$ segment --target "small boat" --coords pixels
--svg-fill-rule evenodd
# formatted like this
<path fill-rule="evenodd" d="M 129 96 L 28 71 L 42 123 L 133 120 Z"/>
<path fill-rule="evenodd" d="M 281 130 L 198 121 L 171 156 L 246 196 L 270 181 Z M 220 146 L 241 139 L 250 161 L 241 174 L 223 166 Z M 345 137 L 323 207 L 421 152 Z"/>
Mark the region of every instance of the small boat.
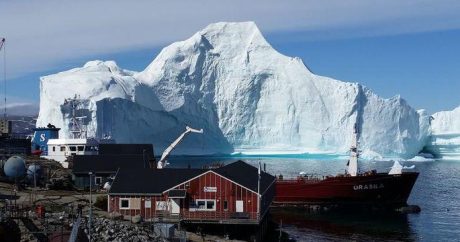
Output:
<path fill-rule="evenodd" d="M 362 173 L 358 173 L 358 159 L 359 155 L 358 146 L 358 133 L 356 124 L 355 123 L 353 142 L 350 151 L 350 156 L 345 174 L 340 174 L 336 176 L 328 176 L 324 177 L 308 176 L 304 173 L 295 178 L 286 179 L 281 176 L 277 177 L 276 184 L 276 193 L 274 201 L 274 205 L 294 206 L 303 205 L 309 205 L 356 206 L 368 205 L 374 207 L 396 208 L 407 206 L 407 200 L 418 177 L 419 172 L 409 172 L 403 171 L 403 167 L 396 161 L 389 173 L 379 173 L 375 170 Z"/>

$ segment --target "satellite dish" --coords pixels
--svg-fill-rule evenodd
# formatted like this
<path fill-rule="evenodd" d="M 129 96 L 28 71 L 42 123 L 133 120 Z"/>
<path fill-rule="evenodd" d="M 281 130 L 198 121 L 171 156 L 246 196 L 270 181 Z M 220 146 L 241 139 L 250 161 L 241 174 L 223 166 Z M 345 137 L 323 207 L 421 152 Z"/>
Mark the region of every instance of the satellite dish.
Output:
<path fill-rule="evenodd" d="M 27 170 L 27 177 L 32 180 L 34 179 L 34 174 L 36 179 L 39 179 L 41 174 L 41 167 L 38 165 L 32 164 L 34 165 L 29 165 L 28 169 Z"/>
<path fill-rule="evenodd" d="M 25 162 L 24 158 L 17 156 L 11 156 L 7 161 L 4 166 L 4 172 L 7 177 L 14 178 L 18 178 L 23 177 L 26 173 L 26 169 Z"/>

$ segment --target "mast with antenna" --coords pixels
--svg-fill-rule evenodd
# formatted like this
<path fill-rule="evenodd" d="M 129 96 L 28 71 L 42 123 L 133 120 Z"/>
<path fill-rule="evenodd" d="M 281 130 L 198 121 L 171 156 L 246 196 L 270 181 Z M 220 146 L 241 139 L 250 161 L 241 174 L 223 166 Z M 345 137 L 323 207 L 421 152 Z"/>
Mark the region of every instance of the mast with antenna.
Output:
<path fill-rule="evenodd" d="M 77 116 L 77 112 L 76 114 L 77 109 L 81 104 L 81 100 L 78 95 L 74 95 L 76 96 L 74 98 L 70 98 L 65 100 L 65 103 L 68 103 L 71 109 L 70 130 L 71 135 L 72 133 L 72 139 L 87 139 L 86 130 L 83 129 L 83 119 L 87 118 L 85 117 L 87 116 Z"/>
<path fill-rule="evenodd" d="M 4 112 L 3 117 L 6 122 L 7 117 L 6 96 L 6 49 L 5 45 L 6 39 L 0 37 L 0 52 L 3 48 L 3 65 L 4 89 Z"/>
<path fill-rule="evenodd" d="M 0 136 L 9 136 L 11 135 L 12 127 L 12 122 L 7 120 L 7 108 L 6 103 L 7 105 L 6 86 L 6 44 L 5 46 L 6 39 L 1 37 L 0 38 L 0 51 L 1 53 L 3 49 L 3 80 L 4 84 L 3 88 L 4 94 L 4 103 L 3 118 L 0 118 Z"/>

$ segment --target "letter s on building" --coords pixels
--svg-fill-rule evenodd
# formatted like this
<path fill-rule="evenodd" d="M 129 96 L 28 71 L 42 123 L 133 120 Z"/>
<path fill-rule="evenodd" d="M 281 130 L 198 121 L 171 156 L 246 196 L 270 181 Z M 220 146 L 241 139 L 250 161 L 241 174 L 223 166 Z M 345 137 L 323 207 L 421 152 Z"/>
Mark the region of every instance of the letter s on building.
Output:
<path fill-rule="evenodd" d="M 45 141 L 45 137 L 46 138 L 44 133 L 43 133 L 41 134 L 40 135 L 40 141 Z"/>

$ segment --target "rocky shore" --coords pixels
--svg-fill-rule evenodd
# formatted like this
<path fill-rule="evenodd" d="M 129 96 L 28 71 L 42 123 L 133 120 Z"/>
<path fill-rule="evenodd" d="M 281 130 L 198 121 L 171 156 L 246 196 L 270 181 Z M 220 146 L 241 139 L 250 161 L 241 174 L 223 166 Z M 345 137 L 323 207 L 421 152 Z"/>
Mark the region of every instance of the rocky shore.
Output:
<path fill-rule="evenodd" d="M 133 224 L 129 222 L 125 221 L 112 220 L 104 218 L 99 218 L 97 217 L 92 219 L 92 226 L 91 235 L 93 241 L 111 241 L 118 242 L 130 241 L 134 242 L 149 241 L 162 241 L 160 237 L 154 234 L 151 228 L 137 224 Z M 84 230 L 87 235 L 88 233 L 88 229 L 87 226 Z"/>

